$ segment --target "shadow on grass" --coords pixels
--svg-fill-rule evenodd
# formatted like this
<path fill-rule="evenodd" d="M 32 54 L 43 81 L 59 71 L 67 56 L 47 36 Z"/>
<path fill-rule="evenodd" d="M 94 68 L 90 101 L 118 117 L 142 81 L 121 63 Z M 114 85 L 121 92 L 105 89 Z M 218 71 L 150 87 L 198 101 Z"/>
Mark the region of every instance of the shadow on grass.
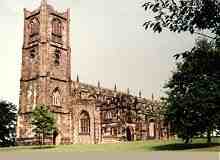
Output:
<path fill-rule="evenodd" d="M 46 150 L 56 148 L 56 146 L 50 145 L 47 145 L 43 146 L 18 146 L 8 147 L 0 148 L 0 152 L 4 151 L 3 152 L 18 151 L 27 151 L 34 150 L 32 151 L 37 150 Z"/>
<path fill-rule="evenodd" d="M 44 146 L 36 146 L 30 148 L 32 149 L 52 149 L 56 147 L 55 145 L 46 145 Z"/>
<path fill-rule="evenodd" d="M 199 143 L 189 144 L 178 143 L 174 144 L 170 144 L 155 146 L 152 147 L 152 150 L 157 151 L 171 151 L 184 150 L 199 149 L 207 148 L 216 147 L 220 146 L 220 143 L 213 143 L 209 144 L 205 143 Z"/>

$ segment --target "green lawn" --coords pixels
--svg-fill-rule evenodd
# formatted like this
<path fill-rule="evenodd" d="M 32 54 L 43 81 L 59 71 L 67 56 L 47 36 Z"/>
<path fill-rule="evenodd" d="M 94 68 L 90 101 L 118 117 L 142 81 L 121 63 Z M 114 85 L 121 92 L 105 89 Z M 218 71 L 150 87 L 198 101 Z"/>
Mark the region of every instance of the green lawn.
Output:
<path fill-rule="evenodd" d="M 3 152 L 97 152 L 95 151 L 102 152 L 137 152 L 158 151 L 216 151 L 220 152 L 220 140 L 219 138 L 217 139 L 213 139 L 213 143 L 210 145 L 208 145 L 204 142 L 207 140 L 203 139 L 194 139 L 192 144 L 186 145 L 183 144 L 182 141 L 178 140 L 174 141 L 165 141 L 153 140 L 134 142 L 115 144 L 84 144 L 64 145 L 50 146 L 46 146 L 40 149 L 39 146 L 20 146 L 16 147 L 0 148 L 0 153 Z"/>

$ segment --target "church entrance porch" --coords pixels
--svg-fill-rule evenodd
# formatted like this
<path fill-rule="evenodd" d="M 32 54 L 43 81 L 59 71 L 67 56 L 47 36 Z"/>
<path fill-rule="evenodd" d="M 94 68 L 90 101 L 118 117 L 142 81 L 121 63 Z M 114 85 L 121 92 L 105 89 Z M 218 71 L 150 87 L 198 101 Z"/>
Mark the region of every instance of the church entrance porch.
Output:
<path fill-rule="evenodd" d="M 130 126 L 126 128 L 126 140 L 129 141 L 133 141 L 134 139 L 134 131 L 133 127 Z"/>

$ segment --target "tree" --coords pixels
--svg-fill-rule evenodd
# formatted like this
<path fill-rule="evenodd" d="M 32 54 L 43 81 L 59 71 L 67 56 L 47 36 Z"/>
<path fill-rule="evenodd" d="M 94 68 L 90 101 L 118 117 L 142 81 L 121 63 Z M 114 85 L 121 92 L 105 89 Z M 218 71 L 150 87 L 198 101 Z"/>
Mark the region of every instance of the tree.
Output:
<path fill-rule="evenodd" d="M 167 90 L 167 96 L 166 100 L 167 104 L 166 116 L 169 121 L 174 125 L 174 129 L 178 136 L 184 139 L 187 144 L 191 138 L 196 135 L 201 135 L 205 133 L 207 134 L 207 140 L 210 144 L 211 140 L 211 132 L 219 127 L 220 115 L 220 52 L 213 48 L 213 46 L 206 40 L 198 40 L 196 46 L 191 51 L 187 51 L 183 53 L 175 55 L 176 59 L 178 60 L 177 65 L 177 70 L 173 74 L 171 78 L 168 82 L 165 87 Z"/>
<path fill-rule="evenodd" d="M 154 1 L 150 0 L 142 4 L 146 11 L 150 11 L 153 15 L 153 20 L 148 20 L 144 23 L 145 29 L 152 28 L 156 32 L 161 32 L 165 27 L 171 31 L 176 32 L 189 31 L 192 33 L 203 30 L 207 29 L 217 36 L 213 39 L 219 39 L 220 33 L 220 0 L 156 0 Z"/>
<path fill-rule="evenodd" d="M 16 105 L 13 104 L 13 103 L 6 101 L 0 101 L 0 135 L 0 146 L 6 146 L 15 145 L 16 129 L 16 121 L 17 117 L 16 114 L 17 110 Z"/>
<path fill-rule="evenodd" d="M 41 105 L 36 107 L 31 114 L 31 124 L 34 126 L 33 131 L 39 139 L 40 144 L 44 144 L 45 139 L 47 135 L 53 135 L 56 130 L 55 123 L 55 119 L 53 113 L 49 111 L 48 107 L 44 105 Z"/>

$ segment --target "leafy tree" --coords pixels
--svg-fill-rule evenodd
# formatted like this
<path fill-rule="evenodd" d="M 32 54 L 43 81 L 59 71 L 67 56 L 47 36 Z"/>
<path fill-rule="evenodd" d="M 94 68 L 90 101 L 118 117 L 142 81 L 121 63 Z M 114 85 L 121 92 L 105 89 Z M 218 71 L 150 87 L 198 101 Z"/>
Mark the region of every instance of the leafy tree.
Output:
<path fill-rule="evenodd" d="M 153 20 L 147 20 L 144 24 L 145 28 L 152 28 L 156 32 L 161 32 L 165 27 L 171 31 L 176 32 L 189 31 L 192 33 L 203 30 L 207 29 L 216 35 L 215 39 L 219 38 L 220 34 L 220 0 L 157 0 L 153 1 L 149 0 L 142 5 L 146 11 L 150 11 L 153 15 Z"/>
<path fill-rule="evenodd" d="M 171 78 L 168 82 L 165 87 L 167 89 L 167 95 L 166 102 L 167 105 L 166 118 L 174 124 L 174 129 L 178 136 L 184 139 L 187 144 L 191 138 L 196 135 L 207 134 L 208 142 L 211 142 L 211 132 L 219 127 L 220 115 L 220 52 L 213 48 L 211 44 L 206 40 L 199 40 L 196 45 L 191 51 L 187 51 L 181 54 L 174 55 L 178 61 L 177 64 L 177 70 L 173 74 Z"/>
<path fill-rule="evenodd" d="M 36 107 L 31 114 L 31 124 L 32 124 L 34 128 L 33 127 L 33 132 L 35 132 L 36 136 L 39 138 L 40 144 L 44 144 L 45 139 L 47 135 L 52 135 L 54 131 L 56 131 L 55 123 L 55 119 L 53 113 L 49 111 L 48 107 L 44 105 L 41 105 Z"/>
<path fill-rule="evenodd" d="M 16 129 L 16 121 L 17 117 L 16 114 L 17 110 L 16 105 L 7 101 L 0 101 L 0 135 L 0 146 L 6 146 L 15 145 Z"/>

